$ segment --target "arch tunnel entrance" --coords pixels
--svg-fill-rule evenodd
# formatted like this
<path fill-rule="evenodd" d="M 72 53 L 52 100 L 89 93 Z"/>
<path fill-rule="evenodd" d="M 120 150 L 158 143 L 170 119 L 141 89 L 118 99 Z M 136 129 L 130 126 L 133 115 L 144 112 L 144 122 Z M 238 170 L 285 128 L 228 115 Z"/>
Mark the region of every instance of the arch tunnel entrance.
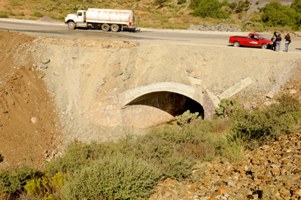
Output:
<path fill-rule="evenodd" d="M 154 107 L 168 113 L 174 117 L 182 114 L 186 111 L 188 110 L 192 113 L 194 113 L 198 112 L 200 117 L 204 118 L 204 109 L 202 105 L 194 100 L 184 95 L 173 92 L 159 91 L 161 92 L 153 92 L 142 95 L 134 99 L 126 105 L 128 106 L 133 105 L 142 105 Z"/>

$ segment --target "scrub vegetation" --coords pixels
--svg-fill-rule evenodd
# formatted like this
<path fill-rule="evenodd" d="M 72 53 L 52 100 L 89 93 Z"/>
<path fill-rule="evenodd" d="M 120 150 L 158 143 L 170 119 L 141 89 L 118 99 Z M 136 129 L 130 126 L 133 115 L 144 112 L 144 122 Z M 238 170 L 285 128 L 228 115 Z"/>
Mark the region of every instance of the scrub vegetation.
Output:
<path fill-rule="evenodd" d="M 235 99 L 226 99 L 221 102 L 214 118 L 209 121 L 197 118 L 195 113 L 187 112 L 176 118 L 174 122 L 150 129 L 148 134 L 141 136 L 128 136 L 116 142 L 97 143 L 93 142 L 89 144 L 79 142 L 75 142 L 69 146 L 63 156 L 51 161 L 42 170 L 29 167 L 20 167 L 11 171 L 5 170 L 0 171 L 0 198 L 5 199 L 19 199 L 23 198 L 34 199 L 138 199 L 150 197 L 154 188 L 159 182 L 168 178 L 180 181 L 189 179 L 195 164 L 203 161 L 224 160 L 236 162 L 244 158 L 244 151 L 272 140 L 283 134 L 288 134 L 300 128 L 301 106 L 299 101 L 289 96 L 283 96 L 270 106 L 249 110 L 243 109 Z"/>
<path fill-rule="evenodd" d="M 127 1 L 113 0 L 75 0 L 71 1 L 61 0 L 43 0 L 39 1 L 29 0 L 6 0 L 7 3 L 4 9 L 0 12 L 0 16 L 4 17 L 38 19 L 45 16 L 62 21 L 67 14 L 76 12 L 79 9 L 85 9 L 93 7 L 102 8 L 133 9 L 137 17 L 137 22 L 139 27 L 167 28 L 187 28 L 192 24 L 196 25 L 200 24 L 211 25 L 215 25 L 220 23 L 224 23 L 235 26 L 243 30 L 267 30 L 270 28 L 280 28 L 284 26 L 288 29 L 293 30 L 300 30 L 301 22 L 301 0 L 293 0 L 290 5 L 284 4 L 280 1 L 274 0 L 261 7 L 257 7 L 260 1 L 244 0 L 236 0 L 232 1 L 228 0 L 153 0 L 131 0 Z"/>

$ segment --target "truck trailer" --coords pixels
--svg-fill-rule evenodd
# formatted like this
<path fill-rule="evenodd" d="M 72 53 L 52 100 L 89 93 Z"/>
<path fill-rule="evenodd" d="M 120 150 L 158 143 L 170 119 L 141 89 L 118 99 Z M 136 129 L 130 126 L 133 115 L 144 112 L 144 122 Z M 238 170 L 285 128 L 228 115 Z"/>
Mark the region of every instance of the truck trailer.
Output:
<path fill-rule="evenodd" d="M 75 29 L 80 27 L 83 28 L 97 28 L 106 31 L 118 32 L 127 29 L 134 31 L 139 30 L 135 26 L 135 17 L 133 11 L 129 10 L 106 9 L 90 8 L 86 10 L 78 10 L 76 14 L 68 14 L 65 18 L 65 23 L 69 29 Z"/>

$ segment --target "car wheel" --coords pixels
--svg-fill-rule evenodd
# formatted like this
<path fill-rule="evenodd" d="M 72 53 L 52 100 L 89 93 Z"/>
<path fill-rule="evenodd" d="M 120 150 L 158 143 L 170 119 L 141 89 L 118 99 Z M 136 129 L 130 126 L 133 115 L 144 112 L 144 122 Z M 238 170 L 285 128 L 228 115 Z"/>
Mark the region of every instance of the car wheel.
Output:
<path fill-rule="evenodd" d="M 107 32 L 108 31 L 110 30 L 110 25 L 105 23 L 106 24 L 102 24 L 101 27 L 102 30 Z"/>
<path fill-rule="evenodd" d="M 262 47 L 262 49 L 267 49 L 268 45 L 267 44 L 263 44 Z"/>
<path fill-rule="evenodd" d="M 234 47 L 239 47 L 240 45 L 240 43 L 236 41 L 236 42 L 233 43 Z"/>
<path fill-rule="evenodd" d="M 71 30 L 75 29 L 75 25 L 76 26 L 74 22 L 73 21 L 69 21 L 68 24 L 68 29 L 72 29 Z"/>
<path fill-rule="evenodd" d="M 112 24 L 111 27 L 111 31 L 114 32 L 118 32 L 120 28 L 119 25 L 115 24 Z"/>

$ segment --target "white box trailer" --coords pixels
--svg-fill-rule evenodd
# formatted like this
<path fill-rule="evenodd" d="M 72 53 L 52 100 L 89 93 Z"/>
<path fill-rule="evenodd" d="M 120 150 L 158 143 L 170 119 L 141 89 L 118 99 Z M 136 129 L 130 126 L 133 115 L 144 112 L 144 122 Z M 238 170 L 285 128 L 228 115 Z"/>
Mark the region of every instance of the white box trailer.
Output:
<path fill-rule="evenodd" d="M 137 29 L 135 26 L 135 17 L 133 11 L 129 10 L 106 9 L 90 8 L 87 10 L 78 10 L 76 14 L 68 14 L 65 18 L 65 24 L 67 24 L 69 29 L 74 29 L 80 27 L 89 28 L 99 28 L 104 31 L 108 31 L 117 32 L 121 30 L 128 29 L 136 31 Z"/>

